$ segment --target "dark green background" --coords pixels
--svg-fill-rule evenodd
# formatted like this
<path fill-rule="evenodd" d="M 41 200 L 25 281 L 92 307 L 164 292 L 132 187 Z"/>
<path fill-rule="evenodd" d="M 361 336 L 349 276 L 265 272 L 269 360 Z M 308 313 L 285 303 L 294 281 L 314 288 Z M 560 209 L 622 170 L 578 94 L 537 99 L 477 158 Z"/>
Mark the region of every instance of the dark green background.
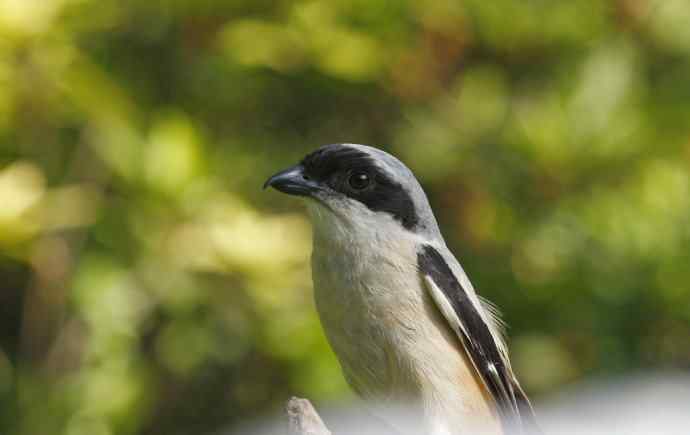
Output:
<path fill-rule="evenodd" d="M 378 145 L 398 156 L 414 170 L 426 188 L 447 239 L 481 294 L 498 303 L 506 316 L 515 368 L 525 387 L 537 400 L 567 384 L 595 376 L 620 376 L 641 370 L 690 368 L 690 3 L 684 0 L 551 0 L 383 1 L 2 0 L 0 8 L 0 432 L 34 435 L 202 434 L 278 410 L 290 394 L 308 396 L 320 404 L 353 400 L 321 332 L 311 301 L 309 268 L 310 230 L 299 201 L 259 189 L 266 177 L 322 143 L 351 142 Z"/>

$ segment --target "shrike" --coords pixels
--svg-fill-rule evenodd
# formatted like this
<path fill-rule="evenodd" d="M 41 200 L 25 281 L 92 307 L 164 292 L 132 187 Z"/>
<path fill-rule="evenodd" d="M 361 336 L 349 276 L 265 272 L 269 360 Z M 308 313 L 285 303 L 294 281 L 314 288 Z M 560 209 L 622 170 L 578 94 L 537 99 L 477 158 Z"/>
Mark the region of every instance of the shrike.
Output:
<path fill-rule="evenodd" d="M 414 404 L 426 433 L 460 435 L 480 433 L 510 434 L 531 433 L 536 428 L 531 405 L 513 373 L 502 335 L 502 323 L 495 308 L 478 296 L 461 266 L 446 245 L 424 191 L 410 170 L 398 159 L 376 148 L 353 144 L 334 144 L 324 146 L 309 154 L 298 164 L 274 175 L 264 184 L 287 194 L 305 197 L 313 228 L 312 270 L 316 305 L 324 329 L 349 384 L 363 398 L 378 401 L 408 401 Z"/>

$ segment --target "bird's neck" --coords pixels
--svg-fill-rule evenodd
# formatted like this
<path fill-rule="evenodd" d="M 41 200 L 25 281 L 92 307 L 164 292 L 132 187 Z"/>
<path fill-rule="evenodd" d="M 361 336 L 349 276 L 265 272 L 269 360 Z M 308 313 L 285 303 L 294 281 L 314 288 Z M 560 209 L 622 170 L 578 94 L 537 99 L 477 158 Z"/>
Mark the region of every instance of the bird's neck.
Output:
<path fill-rule="evenodd" d="M 308 208 L 313 230 L 314 251 L 327 254 L 360 256 L 364 262 L 369 257 L 376 257 L 398 251 L 402 243 L 407 246 L 420 242 L 420 237 L 406 229 L 391 216 L 384 213 L 375 213 L 363 207 L 345 216 L 331 210 L 319 204 L 310 204 Z"/>

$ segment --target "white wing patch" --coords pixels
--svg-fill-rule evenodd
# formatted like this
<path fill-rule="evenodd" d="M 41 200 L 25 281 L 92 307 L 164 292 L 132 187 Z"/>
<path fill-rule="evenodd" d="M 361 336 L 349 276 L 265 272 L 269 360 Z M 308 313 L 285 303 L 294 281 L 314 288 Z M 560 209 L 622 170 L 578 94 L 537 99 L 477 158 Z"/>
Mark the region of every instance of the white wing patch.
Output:
<path fill-rule="evenodd" d="M 478 362 L 472 358 L 469 349 L 465 346 L 473 346 L 473 340 L 471 335 L 446 296 L 430 276 L 425 274 L 424 279 L 426 287 L 432 298 L 444 317 L 458 337 L 464 349 L 465 353 L 470 356 L 470 360 L 477 371 L 481 373 L 482 370 L 477 365 Z M 486 369 L 492 373 L 492 377 L 498 378 L 498 373 L 495 366 L 491 363 L 488 363 Z"/>
<path fill-rule="evenodd" d="M 426 287 L 434 301 L 456 334 L 461 334 L 469 338 L 468 332 L 456 313 L 451 304 L 442 291 L 436 284 L 430 276 L 424 274 L 424 279 Z"/>

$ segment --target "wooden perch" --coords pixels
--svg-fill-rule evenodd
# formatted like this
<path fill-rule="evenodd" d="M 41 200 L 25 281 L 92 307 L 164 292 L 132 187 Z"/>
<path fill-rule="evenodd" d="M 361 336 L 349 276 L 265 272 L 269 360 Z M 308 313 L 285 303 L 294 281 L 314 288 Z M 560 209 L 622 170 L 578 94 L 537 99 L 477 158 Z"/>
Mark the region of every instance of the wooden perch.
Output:
<path fill-rule="evenodd" d="M 288 402 L 286 408 L 288 419 L 288 435 L 332 435 L 325 425 L 323 421 L 312 405 L 309 400 L 295 397 L 292 397 Z"/>

